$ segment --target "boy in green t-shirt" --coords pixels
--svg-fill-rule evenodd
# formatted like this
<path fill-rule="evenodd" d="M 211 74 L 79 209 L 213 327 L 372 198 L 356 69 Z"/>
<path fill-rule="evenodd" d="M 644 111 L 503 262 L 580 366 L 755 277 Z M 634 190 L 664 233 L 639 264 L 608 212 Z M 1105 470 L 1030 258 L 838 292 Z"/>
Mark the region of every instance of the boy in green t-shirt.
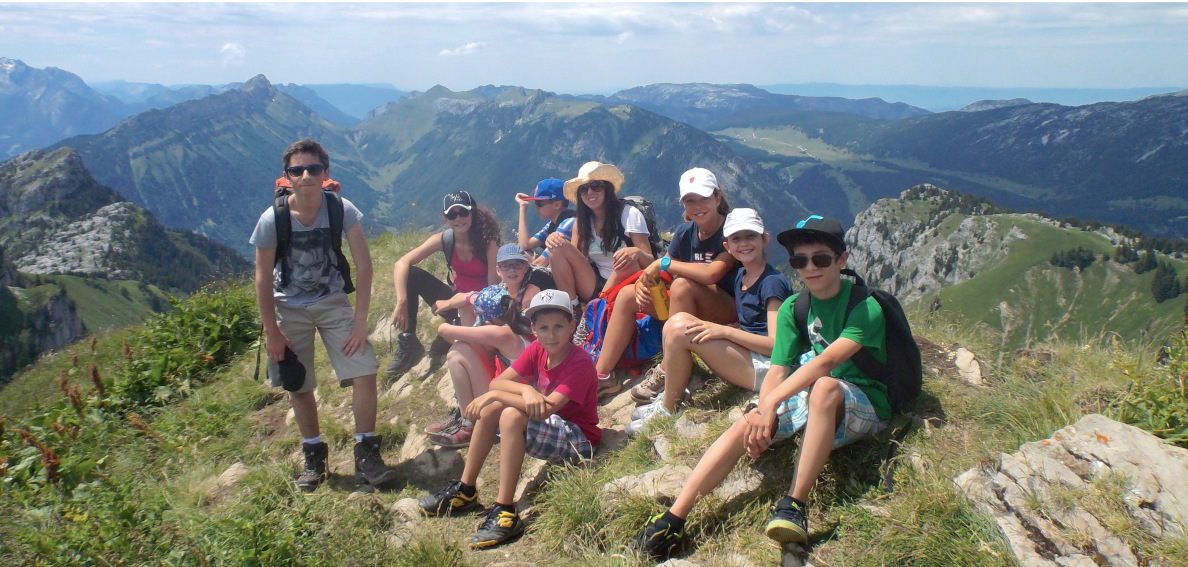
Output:
<path fill-rule="evenodd" d="M 669 511 L 650 518 L 635 540 L 636 547 L 656 560 L 671 554 L 682 538 L 685 520 L 698 500 L 721 484 L 744 453 L 756 458 L 774 442 L 788 438 L 803 427 L 804 434 L 794 479 L 787 495 L 773 506 L 765 534 L 782 544 L 808 542 L 807 498 L 832 450 L 884 429 L 892 413 L 883 382 L 865 377 L 850 359 L 864 347 L 880 362 L 886 361 L 885 322 L 881 308 L 872 296 L 853 308 L 847 321 L 845 313 L 853 283 L 840 276 L 849 257 L 839 221 L 813 215 L 777 236 L 779 243 L 787 248 L 791 262 L 811 295 L 806 337 L 800 336 L 792 311 L 798 294 L 788 298 L 779 309 L 771 367 L 761 387 L 758 402 L 749 403 L 742 418 L 716 440 L 702 458 Z"/>

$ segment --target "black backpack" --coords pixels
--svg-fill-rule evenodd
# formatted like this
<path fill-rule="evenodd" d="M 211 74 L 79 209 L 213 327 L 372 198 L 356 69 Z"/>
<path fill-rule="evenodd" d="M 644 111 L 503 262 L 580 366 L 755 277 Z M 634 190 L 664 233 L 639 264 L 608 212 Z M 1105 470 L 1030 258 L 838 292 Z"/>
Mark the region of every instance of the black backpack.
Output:
<path fill-rule="evenodd" d="M 908 320 L 899 301 L 890 293 L 884 290 L 868 288 L 863 279 L 850 269 L 843 269 L 842 274 L 853 277 L 856 281 L 852 288 L 845 314 L 845 321 L 854 307 L 869 297 L 874 297 L 882 309 L 886 325 L 886 363 L 881 363 L 865 348 L 860 349 L 852 358 L 853 362 L 867 377 L 881 381 L 887 386 L 887 392 L 892 411 L 898 413 L 909 409 L 920 394 L 922 385 L 922 362 L 920 350 L 912 334 Z M 807 342 L 807 319 L 810 306 L 810 294 L 806 291 L 799 294 L 794 304 L 794 319 L 801 337 Z"/>
<path fill-rule="evenodd" d="M 620 203 L 634 208 L 641 212 L 645 219 L 649 237 L 649 242 L 654 257 L 658 258 L 664 255 L 666 247 L 656 223 L 656 213 L 653 204 L 643 196 L 627 196 L 620 199 Z M 631 247 L 632 242 L 621 226 L 619 237 L 624 244 Z"/>
<path fill-rule="evenodd" d="M 351 268 L 342 249 L 342 235 L 344 220 L 344 205 L 341 197 L 337 191 L 338 185 L 335 181 L 333 184 L 326 184 L 323 189 L 329 222 L 329 228 L 331 240 L 331 251 L 335 256 L 337 268 L 343 278 L 344 284 L 343 291 L 349 294 L 355 290 L 351 276 Z M 286 286 L 290 283 L 288 254 L 292 238 L 291 216 L 287 198 L 292 189 L 278 183 L 274 191 L 274 201 L 273 208 L 276 225 L 277 241 L 275 261 L 281 267 L 281 285 Z"/>

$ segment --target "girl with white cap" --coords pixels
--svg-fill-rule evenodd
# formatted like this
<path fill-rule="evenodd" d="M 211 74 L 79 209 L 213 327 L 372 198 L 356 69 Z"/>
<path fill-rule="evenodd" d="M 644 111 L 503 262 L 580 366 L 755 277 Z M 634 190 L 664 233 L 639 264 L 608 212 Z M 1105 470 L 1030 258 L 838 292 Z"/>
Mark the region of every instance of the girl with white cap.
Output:
<path fill-rule="evenodd" d="M 632 413 L 633 420 L 626 428 L 627 434 L 635 436 L 652 418 L 674 414 L 683 400 L 693 367 L 692 354 L 697 354 L 715 374 L 732 385 L 758 392 L 771 364 L 770 358 L 775 342 L 774 332 L 779 308 L 792 292 L 790 281 L 766 261 L 765 248 L 770 239 L 758 214 L 751 208 L 737 208 L 729 213 L 722 228 L 728 253 L 742 265 L 731 282 L 734 294 L 733 300 L 738 326 L 716 323 L 687 312 L 677 312 L 666 322 L 663 332 L 665 373 L 660 393 L 651 404 L 641 406 Z"/>
<path fill-rule="evenodd" d="M 687 313 L 715 323 L 730 324 L 736 320 L 733 295 L 738 263 L 725 249 L 723 227 L 731 207 L 714 173 L 704 168 L 697 167 L 684 172 L 679 180 L 679 199 L 684 209 L 685 224 L 677 227 L 666 254 L 649 264 L 632 289 L 624 289 L 616 301 L 616 308 L 609 321 L 598 366 L 599 372 L 613 368 L 633 334 L 633 311 L 622 307 L 631 305 L 648 314 L 654 313 L 649 287 L 656 283 L 659 272 L 668 272 L 673 278 L 670 293 L 670 313 Z M 651 402 L 663 390 L 665 362 L 650 369 L 643 381 L 631 390 L 632 398 L 639 403 Z M 617 390 L 612 382 L 609 390 Z"/>

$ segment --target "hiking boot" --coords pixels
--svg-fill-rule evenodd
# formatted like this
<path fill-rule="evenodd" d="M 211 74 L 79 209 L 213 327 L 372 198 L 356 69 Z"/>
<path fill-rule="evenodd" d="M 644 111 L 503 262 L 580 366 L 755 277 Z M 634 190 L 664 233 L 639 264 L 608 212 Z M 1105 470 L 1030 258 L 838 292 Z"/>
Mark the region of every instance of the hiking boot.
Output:
<path fill-rule="evenodd" d="M 474 537 L 470 541 L 468 546 L 472 549 L 479 549 L 491 547 L 504 543 L 524 533 L 524 524 L 514 509 L 508 509 L 502 506 L 496 505 L 490 511 Z"/>
<path fill-rule="evenodd" d="M 658 395 L 662 393 L 665 387 L 665 374 L 659 363 L 651 368 L 645 376 L 644 380 L 630 390 L 632 398 L 638 403 L 647 403 L 654 400 Z"/>
<path fill-rule="evenodd" d="M 473 496 L 467 497 L 461 492 L 462 486 L 461 481 L 455 481 L 436 493 L 419 499 L 418 504 L 423 513 L 428 516 L 452 516 L 480 511 L 484 508 L 477 498 L 477 490 Z"/>
<path fill-rule="evenodd" d="M 795 542 L 804 545 L 808 543 L 807 518 L 807 510 L 805 506 L 794 501 L 791 497 L 786 496 L 772 506 L 772 516 L 766 527 L 765 532 L 768 537 L 784 545 Z"/>
<path fill-rule="evenodd" d="M 435 435 L 454 428 L 461 419 L 460 408 L 455 407 L 442 419 L 437 422 L 425 427 L 424 430 L 428 435 Z"/>
<path fill-rule="evenodd" d="M 386 368 L 387 375 L 389 380 L 395 380 L 404 374 L 422 359 L 425 354 L 425 348 L 413 334 L 408 332 L 400 332 L 396 338 L 391 361 Z"/>
<path fill-rule="evenodd" d="M 459 419 L 452 427 L 434 435 L 430 435 L 428 439 L 430 442 L 443 448 L 461 448 L 469 445 L 473 432 L 473 424 L 467 420 L 463 419 Z"/>
<path fill-rule="evenodd" d="M 360 484 L 368 484 L 374 486 L 379 486 L 390 482 L 396 479 L 397 473 L 385 465 L 380 454 L 381 436 L 369 436 L 354 445 L 354 456 L 356 475 L 356 481 Z"/>
<path fill-rule="evenodd" d="M 626 426 L 625 431 L 628 436 L 634 437 L 643 431 L 649 422 L 658 417 L 668 417 L 673 415 L 663 407 L 663 398 L 657 398 L 654 402 L 636 409 L 632 414 L 633 420 Z"/>
<path fill-rule="evenodd" d="M 597 395 L 599 398 L 616 394 L 622 390 L 622 378 L 618 368 L 611 371 L 607 378 L 598 378 L 598 388 Z"/>
<path fill-rule="evenodd" d="M 660 560 L 666 558 L 672 554 L 680 544 L 683 537 L 683 526 L 675 529 L 666 523 L 657 523 L 665 514 L 661 513 L 651 517 L 636 537 L 632 546 L 638 551 L 645 554 L 653 560 Z"/>
<path fill-rule="evenodd" d="M 316 444 L 301 444 L 304 457 L 304 468 L 296 480 L 297 487 L 304 492 L 311 492 L 327 478 L 327 468 L 328 446 L 324 441 Z"/>

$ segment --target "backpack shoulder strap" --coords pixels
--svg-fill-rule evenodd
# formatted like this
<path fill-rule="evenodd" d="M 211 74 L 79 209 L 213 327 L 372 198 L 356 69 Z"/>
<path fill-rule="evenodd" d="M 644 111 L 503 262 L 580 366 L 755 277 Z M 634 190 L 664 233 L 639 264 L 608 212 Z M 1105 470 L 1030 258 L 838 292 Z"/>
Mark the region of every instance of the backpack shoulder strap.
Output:
<path fill-rule="evenodd" d="M 809 344 L 807 326 L 807 319 L 810 306 L 811 296 L 807 289 L 798 295 L 794 303 L 794 322 L 798 331 L 800 339 L 806 344 Z"/>
<path fill-rule="evenodd" d="M 864 346 L 850 358 L 858 368 L 867 378 L 883 381 L 888 369 L 886 364 L 877 360 Z M 855 284 L 852 288 L 849 302 L 846 311 L 846 323 L 852 310 L 860 303 L 873 296 L 872 290 L 864 285 Z"/>
<path fill-rule="evenodd" d="M 287 258 L 292 236 L 291 218 L 287 193 L 283 193 L 274 197 L 273 208 L 276 233 L 276 244 L 274 265 L 280 265 L 281 283 L 282 287 L 289 285 L 288 263 Z"/>
<path fill-rule="evenodd" d="M 344 282 L 343 292 L 351 293 L 355 290 L 351 276 L 351 267 L 342 250 L 342 238 L 344 222 L 344 208 L 342 197 L 336 192 L 329 190 L 324 190 L 325 199 L 329 223 L 332 251 L 336 255 L 337 267 L 343 278 Z"/>
<path fill-rule="evenodd" d="M 452 288 L 454 284 L 453 279 L 454 271 L 452 267 L 452 261 L 455 245 L 455 235 L 452 228 L 447 228 L 441 233 L 442 249 L 446 261 L 447 271 L 447 282 Z"/>

